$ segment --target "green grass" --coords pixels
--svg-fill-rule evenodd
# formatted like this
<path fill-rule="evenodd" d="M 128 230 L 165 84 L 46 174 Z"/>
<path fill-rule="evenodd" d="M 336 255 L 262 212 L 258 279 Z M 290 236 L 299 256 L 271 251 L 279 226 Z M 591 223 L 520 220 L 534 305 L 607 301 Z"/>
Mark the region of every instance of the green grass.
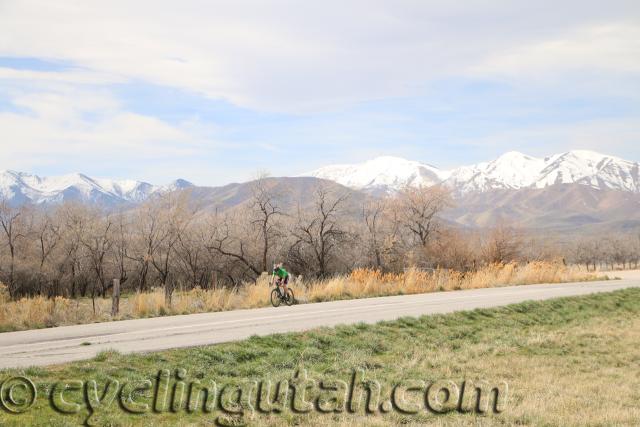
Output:
<path fill-rule="evenodd" d="M 291 379 L 297 370 L 306 369 L 311 378 L 348 380 L 353 369 L 364 369 L 367 379 L 379 381 L 383 386 L 382 396 L 388 396 L 393 384 L 419 379 L 429 383 L 439 380 L 451 380 L 459 384 L 465 380 L 486 380 L 493 384 L 505 381 L 510 388 L 505 412 L 480 414 L 454 411 L 439 415 L 423 411 L 413 415 L 394 412 L 367 415 L 363 413 L 297 414 L 290 411 L 244 419 L 251 425 L 362 425 L 386 425 L 390 423 L 450 425 L 636 425 L 640 419 L 640 374 L 640 288 L 603 294 L 523 303 L 506 307 L 398 320 L 371 325 L 362 324 L 320 329 L 307 332 L 257 337 L 233 343 L 131 356 L 105 351 L 92 360 L 55 367 L 0 371 L 0 381 L 18 375 L 27 376 L 37 384 L 39 397 L 34 407 L 24 414 L 12 415 L 0 409 L 0 425 L 31 425 L 54 426 L 79 425 L 87 420 L 96 425 L 122 426 L 127 425 L 214 425 L 222 411 L 210 413 L 179 411 L 132 415 L 120 409 L 115 401 L 104 413 L 89 414 L 84 408 L 78 414 L 62 415 L 51 409 L 47 398 L 54 384 L 63 380 L 96 380 L 100 390 L 110 378 L 128 383 L 154 378 L 160 369 L 184 368 L 186 381 L 214 381 L 219 385 L 244 383 L 250 379 Z M 67 400 L 82 402 L 81 393 L 69 391 Z M 142 398 L 152 401 L 152 393 L 148 392 Z"/>

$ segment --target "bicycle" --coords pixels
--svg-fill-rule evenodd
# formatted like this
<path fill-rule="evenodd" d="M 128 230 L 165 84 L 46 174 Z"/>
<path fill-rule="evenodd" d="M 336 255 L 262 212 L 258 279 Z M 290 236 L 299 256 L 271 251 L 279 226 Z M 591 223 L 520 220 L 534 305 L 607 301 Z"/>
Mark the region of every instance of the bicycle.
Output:
<path fill-rule="evenodd" d="M 270 297 L 271 303 L 274 307 L 278 307 L 283 301 L 287 306 L 292 306 L 295 302 L 295 298 L 293 292 L 291 288 L 287 288 L 286 295 L 282 290 L 282 279 L 278 278 L 275 282 L 275 288 L 271 292 Z M 273 284 L 273 277 L 272 282 Z"/>

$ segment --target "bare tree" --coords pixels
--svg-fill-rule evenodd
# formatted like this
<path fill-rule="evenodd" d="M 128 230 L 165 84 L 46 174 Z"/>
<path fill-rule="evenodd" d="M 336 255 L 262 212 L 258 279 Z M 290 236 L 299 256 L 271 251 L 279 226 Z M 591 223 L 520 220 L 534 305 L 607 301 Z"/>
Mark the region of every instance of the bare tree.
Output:
<path fill-rule="evenodd" d="M 373 266 L 378 269 L 383 269 L 383 257 L 385 238 L 383 231 L 383 227 L 387 208 L 387 204 L 385 200 L 367 200 L 362 207 L 362 218 L 364 222 L 366 233 L 365 245 L 367 251 L 373 259 Z"/>
<path fill-rule="evenodd" d="M 62 238 L 62 234 L 60 224 L 57 224 L 48 212 L 41 212 L 37 217 L 33 228 L 33 232 L 37 241 L 38 263 L 38 293 L 42 293 L 42 286 L 47 282 L 47 275 L 45 272 L 46 263 L 50 260 L 54 251 L 59 244 Z M 60 292 L 56 289 L 51 289 L 48 295 L 54 295 Z"/>
<path fill-rule="evenodd" d="M 634 235 L 629 237 L 630 244 L 631 250 L 631 257 L 630 262 L 633 262 L 635 270 L 638 268 L 638 264 L 640 260 L 640 233 Z"/>
<path fill-rule="evenodd" d="M 69 203 L 64 205 L 59 209 L 58 214 L 61 219 L 63 230 L 62 243 L 64 256 L 59 269 L 60 277 L 66 273 L 70 276 L 70 290 L 71 296 L 75 298 L 78 293 L 85 297 L 88 283 L 87 279 L 84 274 L 83 261 L 84 256 L 82 242 L 90 220 L 90 214 L 84 206 L 77 204 Z"/>
<path fill-rule="evenodd" d="M 207 278 L 207 273 L 208 269 L 206 265 L 206 249 L 203 236 L 198 234 L 196 227 L 187 227 L 183 232 L 178 235 L 178 241 L 176 247 L 176 255 L 181 266 L 192 287 L 202 286 L 206 284 Z"/>
<path fill-rule="evenodd" d="M 160 282 L 165 291 L 165 302 L 167 306 L 171 306 L 172 298 L 175 287 L 175 282 L 169 278 L 172 266 L 172 258 L 175 254 L 175 248 L 180 236 L 193 218 L 196 212 L 189 207 L 187 196 L 189 195 L 183 195 L 176 196 L 168 195 L 164 200 L 159 231 L 150 249 L 150 260 L 152 264 L 159 276 Z"/>
<path fill-rule="evenodd" d="M 269 259 L 277 245 L 284 237 L 280 220 L 285 216 L 279 204 L 279 198 L 271 186 L 270 180 L 266 176 L 262 176 L 253 182 L 251 187 L 252 195 L 248 205 L 237 207 L 222 215 L 215 215 L 210 224 L 210 233 L 206 247 L 212 253 L 223 256 L 229 262 L 242 272 L 242 276 L 255 279 L 264 271 L 269 271 Z"/>
<path fill-rule="evenodd" d="M 598 247 L 597 242 L 590 240 L 583 239 L 577 242 L 573 250 L 573 260 L 579 264 L 584 264 L 588 272 L 592 264 L 594 269 L 596 269 L 596 264 L 599 258 L 598 253 Z"/>
<path fill-rule="evenodd" d="M 269 187 L 269 182 L 264 175 L 254 182 L 252 189 L 252 207 L 255 212 L 252 224 L 258 228 L 261 240 L 261 271 L 268 271 L 268 255 L 275 243 L 273 242 L 278 238 L 283 236 L 278 227 L 277 221 L 278 217 L 283 215 L 276 196 Z"/>
<path fill-rule="evenodd" d="M 448 228 L 443 230 L 431 241 L 426 249 L 428 257 L 432 260 L 435 267 L 449 268 L 464 271 L 475 269 L 476 265 L 476 254 L 478 250 L 478 246 L 476 235 L 467 231 L 462 231 L 452 228 Z"/>
<path fill-rule="evenodd" d="M 158 202 L 154 200 L 144 204 L 138 213 L 137 222 L 135 226 L 138 247 L 133 255 L 128 255 L 129 259 L 135 261 L 138 265 L 138 272 L 137 276 L 138 292 L 146 291 L 148 278 L 151 265 L 151 260 L 163 232 L 162 228 L 161 219 L 162 210 Z"/>
<path fill-rule="evenodd" d="M 110 216 L 93 215 L 90 224 L 82 238 L 81 242 L 87 252 L 88 258 L 98 284 L 100 285 L 100 294 L 104 299 L 108 287 L 106 273 L 106 261 L 107 255 L 110 251 L 113 243 L 110 238 L 111 230 L 113 223 Z M 96 288 L 95 281 L 90 291 L 93 304 L 93 309 L 95 314 L 95 304 Z"/>
<path fill-rule="evenodd" d="M 130 236 L 131 226 L 130 221 L 124 213 L 120 212 L 114 217 L 114 225 L 111 238 L 112 244 L 111 249 L 117 273 L 117 277 L 123 286 L 128 279 L 128 264 L 131 258 L 130 255 L 130 249 L 131 241 Z"/>
<path fill-rule="evenodd" d="M 328 263 L 337 245 L 348 239 L 348 232 L 341 226 L 340 209 L 347 199 L 347 194 L 335 195 L 324 187 L 319 187 L 315 192 L 314 208 L 309 212 L 304 212 L 299 206 L 297 222 L 293 228 L 292 233 L 295 238 L 292 248 L 297 249 L 301 247 L 309 249 L 313 256 L 316 266 L 316 274 L 320 277 L 326 276 L 328 271 Z"/>
<path fill-rule="evenodd" d="M 408 187 L 402 190 L 398 195 L 396 199 L 396 217 L 402 227 L 409 231 L 421 246 L 426 247 L 430 238 L 436 229 L 438 216 L 440 212 L 451 204 L 450 194 L 448 190 L 442 186 L 435 186 L 431 187 Z"/>
<path fill-rule="evenodd" d="M 522 245 L 522 233 L 513 227 L 502 222 L 491 229 L 487 240 L 484 245 L 483 251 L 486 261 L 491 263 L 506 262 L 515 260 L 519 257 Z"/>
<path fill-rule="evenodd" d="M 0 201 L 0 226 L 5 238 L 5 243 L 9 252 L 9 264 L 7 278 L 9 295 L 12 299 L 18 290 L 15 276 L 17 249 L 18 242 L 26 236 L 27 232 L 25 225 L 23 208 L 15 208 L 9 205 L 5 199 Z"/>
<path fill-rule="evenodd" d="M 237 211 L 218 218 L 217 225 L 212 229 L 207 248 L 210 251 L 214 251 L 221 255 L 233 260 L 240 264 L 254 275 L 254 278 L 259 276 L 262 271 L 261 266 L 252 252 L 251 248 L 247 245 L 249 233 L 241 227 L 237 218 L 245 215 L 245 211 Z"/>

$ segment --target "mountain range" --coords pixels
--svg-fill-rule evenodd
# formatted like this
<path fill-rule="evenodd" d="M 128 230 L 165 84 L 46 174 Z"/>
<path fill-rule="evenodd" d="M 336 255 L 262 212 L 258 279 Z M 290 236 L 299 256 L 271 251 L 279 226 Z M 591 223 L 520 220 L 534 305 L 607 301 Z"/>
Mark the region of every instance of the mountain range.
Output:
<path fill-rule="evenodd" d="M 457 196 L 496 190 L 538 189 L 560 184 L 580 184 L 596 189 L 609 189 L 636 193 L 640 192 L 640 163 L 585 150 L 574 150 L 542 158 L 537 158 L 513 151 L 504 154 L 494 160 L 456 168 L 451 170 L 442 170 L 427 164 L 395 157 L 384 156 L 358 164 L 335 165 L 323 167 L 304 175 L 331 180 L 349 187 L 370 192 L 394 192 L 406 186 L 443 184 L 450 187 Z"/>
<path fill-rule="evenodd" d="M 108 206 L 120 204 L 133 204 L 141 202 L 155 194 L 183 189 L 194 186 L 190 182 L 180 179 L 164 186 L 153 185 L 145 182 L 130 180 L 113 180 L 92 178 L 86 175 L 78 173 L 49 177 L 42 177 L 27 173 L 7 170 L 0 172 L 0 197 L 15 205 L 26 203 L 43 204 L 53 204 L 68 201 L 77 201 Z"/>
<path fill-rule="evenodd" d="M 575 150 L 540 158 L 533 157 L 517 152 L 507 152 L 494 160 L 444 171 L 432 165 L 394 157 L 381 157 L 358 164 L 326 166 L 304 175 L 335 181 L 352 189 L 376 195 L 393 193 L 407 186 L 442 184 L 451 188 L 455 205 L 442 214 L 448 221 L 469 227 L 487 227 L 502 220 L 531 229 L 556 233 L 581 235 L 614 231 L 630 232 L 640 229 L 640 163 L 585 150 Z"/>
<path fill-rule="evenodd" d="M 349 210 L 357 213 L 357 208 L 366 198 L 393 193 L 406 186 L 430 186 L 438 184 L 449 186 L 454 196 L 454 206 L 443 213 L 445 219 L 464 227 L 485 227 L 504 220 L 532 229 L 567 232 L 584 233 L 616 230 L 625 232 L 640 229 L 640 180 L 638 163 L 585 150 L 575 150 L 540 159 L 511 151 L 492 161 L 446 170 L 420 162 L 394 157 L 380 157 L 358 164 L 327 166 L 297 177 L 268 178 L 270 188 L 280 196 L 285 211 L 295 209 L 298 204 L 305 206 L 313 203 L 313 188 L 320 185 L 351 194 Z M 15 205 L 29 203 L 48 205 L 71 200 L 111 207 L 133 207 L 155 195 L 189 188 L 191 197 L 205 210 L 221 211 L 248 203 L 252 196 L 252 182 L 234 183 L 216 187 L 196 186 L 185 180 L 178 180 L 163 186 L 132 180 L 113 180 L 93 178 L 82 174 L 73 174 L 55 177 L 41 177 L 23 172 L 0 171 L 0 197 Z"/>

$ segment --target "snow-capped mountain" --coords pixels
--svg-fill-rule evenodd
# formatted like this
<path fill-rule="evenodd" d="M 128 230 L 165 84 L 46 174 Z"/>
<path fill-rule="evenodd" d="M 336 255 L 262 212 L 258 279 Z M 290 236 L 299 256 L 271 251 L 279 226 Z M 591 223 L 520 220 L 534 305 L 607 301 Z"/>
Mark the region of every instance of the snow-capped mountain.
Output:
<path fill-rule="evenodd" d="M 348 187 L 376 194 L 394 192 L 406 186 L 430 186 L 442 183 L 452 188 L 455 195 L 462 196 L 497 190 L 542 189 L 558 184 L 576 184 L 599 190 L 616 190 L 640 194 L 640 163 L 585 150 L 575 150 L 542 158 L 531 157 L 517 152 L 508 152 L 494 160 L 457 168 L 448 171 L 423 163 L 390 156 L 379 157 L 359 164 L 346 164 L 327 166 L 301 176 L 321 178 L 333 181 Z M 126 203 L 133 204 L 141 202 L 156 194 L 192 187 L 191 183 L 180 179 L 163 186 L 132 180 L 114 180 L 93 178 L 79 173 L 48 177 L 7 170 L 0 172 L 0 198 L 14 205 L 26 203 L 47 204 L 73 200 L 110 206 Z"/>
<path fill-rule="evenodd" d="M 383 156 L 358 164 L 346 164 L 326 166 L 304 175 L 330 180 L 354 189 L 379 190 L 386 191 L 399 189 L 406 186 L 432 186 L 448 178 L 449 173 L 430 165 L 391 156 Z"/>
<path fill-rule="evenodd" d="M 568 184 L 575 183 L 589 186 L 596 189 L 610 189 L 633 192 L 640 192 L 640 183 L 639 164 L 616 157 L 585 150 L 574 150 L 540 159 L 515 152 L 509 152 L 492 161 L 454 169 L 445 183 L 460 193 L 481 192 L 498 189 L 543 188 L 556 184 Z"/>
<path fill-rule="evenodd" d="M 585 150 L 576 150 L 550 156 L 542 159 L 515 152 L 508 152 L 494 160 L 457 168 L 449 171 L 441 170 L 429 165 L 394 157 L 380 157 L 360 164 L 327 166 L 305 175 L 332 180 L 349 187 L 371 191 L 382 191 L 393 192 L 405 186 L 429 186 L 439 183 L 447 185 L 459 195 L 501 189 L 543 188 L 556 184 L 574 183 L 589 186 L 596 189 L 610 189 L 640 193 L 640 166 L 638 162 L 629 161 L 616 157 Z"/>
<path fill-rule="evenodd" d="M 137 203 L 145 200 L 153 194 L 175 190 L 192 186 L 187 180 L 177 180 L 166 186 L 157 186 L 144 182 L 132 180 L 113 180 L 92 178 L 80 173 L 48 177 L 43 177 L 26 173 L 7 170 L 0 172 L 0 197 L 13 204 L 33 203 L 37 204 L 56 203 L 72 200 L 108 205 L 130 202 Z"/>
<path fill-rule="evenodd" d="M 583 150 L 576 150 L 553 156 L 546 159 L 546 164 L 536 182 L 536 188 L 542 188 L 555 183 L 567 183 L 574 182 L 590 186 L 594 188 L 606 188 L 636 192 L 640 192 L 640 182 L 639 163 L 625 160 L 620 158 Z"/>
<path fill-rule="evenodd" d="M 509 152 L 492 161 L 480 163 L 468 166 L 463 166 L 453 170 L 445 183 L 461 193 L 480 192 L 496 189 L 518 189 L 532 185 L 545 167 L 545 161 L 516 152 Z"/>

